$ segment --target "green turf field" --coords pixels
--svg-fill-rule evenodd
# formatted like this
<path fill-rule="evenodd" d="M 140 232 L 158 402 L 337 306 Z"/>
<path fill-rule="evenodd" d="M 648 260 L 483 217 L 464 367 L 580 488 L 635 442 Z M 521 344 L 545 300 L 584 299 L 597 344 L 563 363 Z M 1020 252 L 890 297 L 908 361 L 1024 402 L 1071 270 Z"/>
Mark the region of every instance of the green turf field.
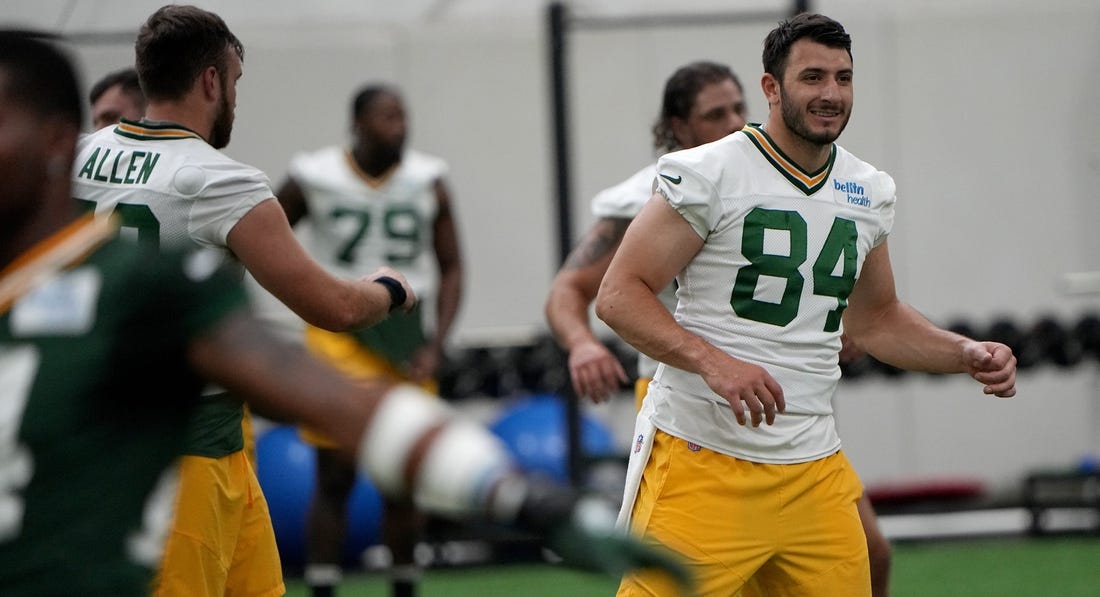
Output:
<path fill-rule="evenodd" d="M 1067 539 L 1063 538 L 1023 539 L 937 543 L 917 543 L 895 546 L 892 585 L 893 597 L 925 596 L 952 597 L 1075 597 L 1100 596 L 1100 537 Z"/>
<path fill-rule="evenodd" d="M 892 587 L 892 597 L 1100 597 L 1100 537 L 1090 538 L 1067 538 L 932 542 L 895 545 Z M 614 580 L 549 565 L 522 565 L 428 570 L 422 586 L 421 597 L 590 597 L 613 595 L 617 584 Z M 388 597 L 388 590 L 380 577 L 372 574 L 350 575 L 340 593 L 341 597 Z M 299 579 L 288 579 L 288 596 L 304 597 L 308 595 Z"/>

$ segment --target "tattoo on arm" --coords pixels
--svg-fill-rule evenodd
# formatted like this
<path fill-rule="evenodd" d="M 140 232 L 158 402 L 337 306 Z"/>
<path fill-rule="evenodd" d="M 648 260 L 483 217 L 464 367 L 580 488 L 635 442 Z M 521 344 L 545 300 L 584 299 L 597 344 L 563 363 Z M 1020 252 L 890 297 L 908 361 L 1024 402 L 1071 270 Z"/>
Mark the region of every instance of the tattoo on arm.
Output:
<path fill-rule="evenodd" d="M 563 269 L 579 269 L 593 264 L 614 253 L 620 243 L 631 220 L 627 218 L 601 218 L 579 244 L 572 250 L 563 266 Z"/>

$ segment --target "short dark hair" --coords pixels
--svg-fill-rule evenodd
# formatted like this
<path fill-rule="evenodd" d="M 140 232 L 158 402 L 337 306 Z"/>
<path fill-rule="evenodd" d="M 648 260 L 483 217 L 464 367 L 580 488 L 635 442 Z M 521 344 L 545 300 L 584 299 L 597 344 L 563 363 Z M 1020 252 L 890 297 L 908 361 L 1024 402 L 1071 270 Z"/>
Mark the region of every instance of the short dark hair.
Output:
<path fill-rule="evenodd" d="M 672 151 L 680 147 L 673 133 L 671 122 L 674 117 L 684 119 L 688 117 L 697 95 L 706 85 L 727 80 L 733 81 L 739 90 L 744 91 L 740 81 L 730 68 L 723 64 L 707 61 L 696 61 L 679 68 L 666 82 L 659 116 L 652 128 L 654 149 Z"/>
<path fill-rule="evenodd" d="M 782 22 L 768 34 L 764 42 L 763 57 L 763 71 L 782 81 L 792 45 L 800 39 L 805 38 L 828 47 L 846 50 L 851 58 L 851 38 L 840 23 L 828 17 L 818 14 L 802 13 Z"/>
<path fill-rule="evenodd" d="M 217 14 L 187 5 L 167 5 L 154 12 L 141 27 L 135 45 L 135 64 L 144 93 L 150 100 L 179 99 L 185 95 L 201 72 L 209 66 L 217 67 L 224 78 L 227 66 L 227 51 L 231 47 L 243 61 L 244 47 Z"/>
<path fill-rule="evenodd" d="M 113 87 L 120 86 L 122 91 L 136 100 L 139 106 L 144 106 L 145 97 L 142 91 L 137 71 L 130 66 L 107 74 L 93 85 L 89 93 L 89 103 L 93 104 L 106 92 Z"/>
<path fill-rule="evenodd" d="M 0 86 L 0 92 L 15 103 L 40 115 L 60 118 L 80 129 L 83 119 L 83 107 L 77 75 L 70 59 L 52 43 L 53 35 L 29 31 L 0 30 L 0 67 L 7 75 L 6 84 Z"/>
<path fill-rule="evenodd" d="M 401 99 L 401 93 L 394 87 L 390 85 L 379 83 L 373 83 L 364 86 L 358 90 L 354 96 L 352 103 L 352 121 L 357 120 L 363 113 L 373 102 L 379 96 L 386 95 Z"/>

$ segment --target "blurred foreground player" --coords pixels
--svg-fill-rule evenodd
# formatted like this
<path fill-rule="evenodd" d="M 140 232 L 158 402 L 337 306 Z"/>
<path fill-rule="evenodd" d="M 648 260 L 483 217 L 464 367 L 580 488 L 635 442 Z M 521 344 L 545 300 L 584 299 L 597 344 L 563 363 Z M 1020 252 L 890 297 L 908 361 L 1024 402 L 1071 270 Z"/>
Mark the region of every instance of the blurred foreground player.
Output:
<path fill-rule="evenodd" d="M 81 215 L 71 196 L 70 169 L 82 117 L 78 86 L 70 62 L 49 44 L 23 33 L 0 32 L 0 283 L 0 595 L 144 595 L 149 589 L 150 569 L 139 553 L 142 504 L 160 473 L 178 453 L 204 378 L 239 394 L 268 416 L 310 424 L 330 435 L 387 494 L 412 494 L 425 510 L 465 518 L 479 517 L 533 531 L 570 562 L 612 573 L 652 565 L 679 574 L 677 563 L 609 529 L 613 518 L 605 503 L 516 475 L 503 447 L 485 429 L 454 417 L 442 402 L 410 386 L 356 386 L 296 349 L 275 341 L 247 311 L 242 287 L 210 252 L 161 255 L 142 244 L 118 240 L 112 220 Z"/>

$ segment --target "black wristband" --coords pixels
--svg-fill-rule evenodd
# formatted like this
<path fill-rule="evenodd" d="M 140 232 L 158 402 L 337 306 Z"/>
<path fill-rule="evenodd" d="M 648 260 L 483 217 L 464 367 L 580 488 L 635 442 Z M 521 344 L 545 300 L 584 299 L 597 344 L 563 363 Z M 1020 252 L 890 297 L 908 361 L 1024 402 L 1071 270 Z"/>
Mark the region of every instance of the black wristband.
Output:
<path fill-rule="evenodd" d="M 402 306 L 406 301 L 408 296 L 406 291 L 400 282 L 392 277 L 386 276 L 382 276 L 372 280 L 384 286 L 390 294 L 391 302 L 389 309 L 390 312 Z"/>

